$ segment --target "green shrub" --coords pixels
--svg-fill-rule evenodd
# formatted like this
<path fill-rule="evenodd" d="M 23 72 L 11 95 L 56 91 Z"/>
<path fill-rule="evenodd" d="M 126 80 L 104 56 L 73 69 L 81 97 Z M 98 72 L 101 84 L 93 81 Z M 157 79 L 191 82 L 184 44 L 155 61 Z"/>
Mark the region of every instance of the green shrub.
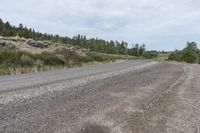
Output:
<path fill-rule="evenodd" d="M 40 54 L 36 55 L 36 58 L 43 61 L 44 63 L 44 65 L 54 66 L 63 65 L 64 63 L 56 54 L 47 52 L 43 52 Z"/>
<path fill-rule="evenodd" d="M 158 52 L 156 51 L 147 51 L 145 52 L 144 52 L 142 56 L 147 59 L 151 59 L 159 57 L 158 56 Z"/>
<path fill-rule="evenodd" d="M 33 67 L 34 65 L 34 61 L 30 56 L 26 55 L 23 55 L 20 57 L 20 61 L 21 67 Z"/>
<path fill-rule="evenodd" d="M 169 55 L 169 60 L 181 61 L 189 63 L 199 63 L 199 49 L 197 48 L 197 44 L 194 42 L 188 42 L 186 47 L 182 50 L 179 51 L 177 50 L 173 52 Z"/>
<path fill-rule="evenodd" d="M 182 55 L 181 60 L 186 62 L 189 63 L 197 63 L 198 61 L 198 57 L 199 57 L 198 53 L 197 44 L 193 42 L 192 43 L 188 43 L 186 49 L 185 47 L 182 51 Z"/>
<path fill-rule="evenodd" d="M 169 55 L 168 60 L 172 60 L 181 61 L 182 55 L 182 51 L 179 51 L 177 50 L 173 52 Z"/>
<path fill-rule="evenodd" d="M 9 65 L 7 66 L 11 65 L 15 65 L 14 66 L 17 64 L 18 66 L 19 62 L 19 59 L 21 55 L 17 54 L 19 53 L 13 49 L 6 48 L 2 47 L 0 47 L 0 62 L 1 66 L 3 64 Z"/>

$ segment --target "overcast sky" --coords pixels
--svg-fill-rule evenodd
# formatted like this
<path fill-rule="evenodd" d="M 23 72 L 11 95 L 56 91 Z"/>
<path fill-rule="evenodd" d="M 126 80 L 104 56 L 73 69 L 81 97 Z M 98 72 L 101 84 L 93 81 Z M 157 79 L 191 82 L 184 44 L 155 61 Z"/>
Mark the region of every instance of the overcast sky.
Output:
<path fill-rule="evenodd" d="M 73 36 L 78 34 L 83 34 L 89 37 L 96 37 L 108 40 L 117 40 L 119 41 L 124 40 L 130 43 L 141 43 L 146 44 L 148 49 L 165 50 L 173 50 L 177 48 L 183 48 L 187 41 L 195 41 L 200 44 L 200 0 L 1 0 L 0 5 L 0 16 L 4 21 L 8 21 L 15 26 L 21 23 L 29 28 L 33 28 L 38 31 L 61 35 L 64 36 Z"/>

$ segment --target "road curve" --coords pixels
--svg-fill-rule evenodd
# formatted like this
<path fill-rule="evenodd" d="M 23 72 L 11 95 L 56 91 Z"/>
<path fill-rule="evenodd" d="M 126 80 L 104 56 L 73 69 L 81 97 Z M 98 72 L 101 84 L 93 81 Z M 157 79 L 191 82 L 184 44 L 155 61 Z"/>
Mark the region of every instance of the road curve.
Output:
<path fill-rule="evenodd" d="M 139 65 L 149 62 L 147 61 L 141 61 L 137 60 L 133 61 L 130 61 L 126 60 L 128 61 L 123 61 L 107 64 L 103 64 L 92 66 L 87 66 L 78 68 L 74 68 L 65 70 L 65 69 L 49 71 L 45 72 L 41 72 L 28 74 L 23 74 L 8 76 L 0 76 L 0 93 L 2 92 L 9 91 L 17 89 L 28 88 L 35 86 L 40 86 L 46 84 L 52 83 L 53 82 L 57 82 L 63 80 L 67 80 L 75 78 L 80 77 L 102 73 L 115 71 L 119 71 L 126 68 L 133 67 L 137 65 Z"/>
<path fill-rule="evenodd" d="M 197 65 L 193 65 L 173 63 L 168 63 L 154 62 L 142 60 L 134 60 L 130 61 L 126 61 L 72 69 L 68 70 L 61 70 L 31 74 L 8 76 L 0 76 L 0 132 L 5 133 L 93 133 L 162 133 L 196 133 L 200 132 L 200 83 L 200 67 Z"/>

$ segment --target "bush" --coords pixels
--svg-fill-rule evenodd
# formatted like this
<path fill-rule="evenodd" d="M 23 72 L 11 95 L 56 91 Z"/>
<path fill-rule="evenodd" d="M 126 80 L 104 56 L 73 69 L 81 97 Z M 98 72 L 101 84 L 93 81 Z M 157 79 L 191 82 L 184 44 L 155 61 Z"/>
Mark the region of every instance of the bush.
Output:
<path fill-rule="evenodd" d="M 64 61 L 60 59 L 56 54 L 48 52 L 42 52 L 41 54 L 37 54 L 36 57 L 36 59 L 42 60 L 44 63 L 44 65 L 52 66 L 56 66 L 65 64 L 65 62 L 62 62 Z"/>
<path fill-rule="evenodd" d="M 188 42 L 187 45 L 183 50 L 179 51 L 177 50 L 170 54 L 168 59 L 171 60 L 181 61 L 189 63 L 199 63 L 199 51 L 197 47 L 197 44 L 194 42 Z"/>
<path fill-rule="evenodd" d="M 186 48 L 183 49 L 182 54 L 181 60 L 186 62 L 189 63 L 197 63 L 198 61 L 198 57 L 199 59 L 197 45 L 196 43 L 188 43 Z"/>
<path fill-rule="evenodd" d="M 10 48 L 0 47 L 0 65 L 5 65 L 9 67 L 25 66 L 27 65 L 30 66 L 31 64 L 31 67 L 34 63 L 34 60 L 30 58 L 32 58 L 32 55 L 29 53 L 21 51 L 19 51 L 15 49 Z"/>
<path fill-rule="evenodd" d="M 169 55 L 168 60 L 172 60 L 181 61 L 182 55 L 182 51 L 179 51 L 177 50 L 173 52 Z"/>
<path fill-rule="evenodd" d="M 147 59 L 151 59 L 159 57 L 158 56 L 158 52 L 156 51 L 147 51 L 145 52 L 144 52 L 142 56 Z"/>
<path fill-rule="evenodd" d="M 44 48 L 48 47 L 48 45 L 40 41 L 37 41 L 30 39 L 28 41 L 29 46 L 30 45 L 34 47 L 43 48 Z"/>
<path fill-rule="evenodd" d="M 17 51 L 16 51 L 13 49 L 6 48 L 2 47 L 0 47 L 0 64 L 2 65 L 6 64 L 4 65 L 9 65 L 16 64 L 14 66 L 17 64 L 19 64 L 19 60 L 20 56 L 18 55 Z"/>
<path fill-rule="evenodd" d="M 26 55 L 23 55 L 20 57 L 20 61 L 21 67 L 33 67 L 34 65 L 34 61 L 30 56 Z"/>

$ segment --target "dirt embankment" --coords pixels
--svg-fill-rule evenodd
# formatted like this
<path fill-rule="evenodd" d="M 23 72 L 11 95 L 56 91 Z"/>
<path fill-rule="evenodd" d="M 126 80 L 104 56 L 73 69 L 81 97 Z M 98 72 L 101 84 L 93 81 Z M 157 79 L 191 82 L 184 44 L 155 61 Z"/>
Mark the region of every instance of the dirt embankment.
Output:
<path fill-rule="evenodd" d="M 32 39 L 28 39 L 16 37 L 1 37 L 0 35 L 0 46 L 12 48 L 16 48 L 22 51 L 25 51 L 34 54 L 39 54 L 43 52 L 54 52 L 59 51 L 63 49 L 67 49 L 75 52 L 79 55 L 81 56 L 85 56 L 86 55 L 85 52 L 88 51 L 77 46 L 73 46 L 69 44 L 58 44 L 48 41 L 36 41 Z"/>

